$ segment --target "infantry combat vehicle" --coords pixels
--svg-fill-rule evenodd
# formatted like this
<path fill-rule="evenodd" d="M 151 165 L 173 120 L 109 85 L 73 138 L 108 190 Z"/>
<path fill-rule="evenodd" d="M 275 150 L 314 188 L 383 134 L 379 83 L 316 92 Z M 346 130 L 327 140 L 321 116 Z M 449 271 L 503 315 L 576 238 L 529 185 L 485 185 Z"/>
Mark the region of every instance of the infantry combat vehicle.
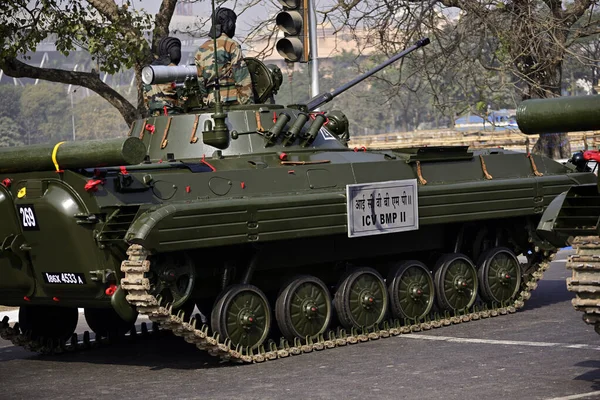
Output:
<path fill-rule="evenodd" d="M 556 249 L 535 232 L 541 215 L 554 198 L 571 187 L 597 182 L 594 173 L 575 170 L 545 157 L 497 149 L 471 151 L 467 146 L 402 148 L 376 151 L 349 146 L 348 120 L 341 111 L 318 111 L 326 102 L 405 55 L 430 42 L 424 38 L 395 57 L 329 94 L 318 95 L 305 104 L 282 106 L 273 101 L 278 73 L 256 60 L 247 60 L 255 87 L 255 104 L 224 106 L 218 98 L 214 107 L 208 109 L 198 96 L 198 81 L 193 67 L 150 67 L 144 73 L 147 83 L 175 82 L 185 103 L 182 109 L 133 122 L 127 137 L 110 141 L 62 143 L 0 150 L 0 304 L 20 307 L 19 328 L 3 322 L 0 331 L 4 337 L 36 349 L 63 348 L 78 319 L 77 307 L 84 308 L 87 323 L 98 336 L 126 331 L 140 313 L 201 349 L 226 359 L 250 362 L 276 358 L 511 312 L 524 302 Z M 202 312 L 191 317 L 195 305 Z"/>
<path fill-rule="evenodd" d="M 568 257 L 566 267 L 572 270 L 572 277 L 567 279 L 567 289 L 577 294 L 572 303 L 577 311 L 583 311 L 583 320 L 595 328 L 596 332 L 600 334 L 600 216 L 600 194 L 599 190 L 600 180 L 586 185 L 577 185 L 562 193 L 554 199 L 544 213 L 537 229 L 538 235 L 557 247 L 563 247 L 572 244 L 576 253 Z M 517 108 L 517 121 L 522 132 L 531 134 L 544 133 L 593 131 L 600 129 L 600 95 L 529 100 L 525 101 Z M 598 149 L 586 149 L 575 153 L 568 161 L 567 166 L 574 171 L 585 172 L 594 171 L 597 175 L 600 156 Z"/>

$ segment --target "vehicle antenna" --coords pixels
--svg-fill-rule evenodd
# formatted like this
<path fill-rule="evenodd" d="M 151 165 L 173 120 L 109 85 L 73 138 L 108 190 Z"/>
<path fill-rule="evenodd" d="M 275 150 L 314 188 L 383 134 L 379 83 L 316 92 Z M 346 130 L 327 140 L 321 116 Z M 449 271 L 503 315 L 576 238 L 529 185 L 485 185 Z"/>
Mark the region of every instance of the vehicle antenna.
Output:
<path fill-rule="evenodd" d="M 212 25 L 214 30 L 213 41 L 213 54 L 214 60 L 213 60 L 215 71 L 214 91 L 215 105 L 216 109 L 218 109 L 221 102 L 220 95 L 220 84 L 219 67 L 217 57 L 217 32 L 221 32 L 221 30 L 217 28 L 217 20 L 216 15 L 215 0 L 211 0 L 212 10 Z M 216 110 L 217 114 L 219 112 Z"/>
<path fill-rule="evenodd" d="M 204 143 L 223 150 L 229 146 L 230 134 L 225 121 L 227 115 L 223 110 L 223 106 L 220 95 L 219 72 L 217 57 L 217 30 L 217 19 L 215 13 L 215 0 L 212 0 L 212 24 L 214 31 L 213 41 L 214 49 L 215 82 L 214 87 L 215 111 L 211 116 L 214 121 L 214 126 L 206 121 L 203 133 L 203 139 Z"/>

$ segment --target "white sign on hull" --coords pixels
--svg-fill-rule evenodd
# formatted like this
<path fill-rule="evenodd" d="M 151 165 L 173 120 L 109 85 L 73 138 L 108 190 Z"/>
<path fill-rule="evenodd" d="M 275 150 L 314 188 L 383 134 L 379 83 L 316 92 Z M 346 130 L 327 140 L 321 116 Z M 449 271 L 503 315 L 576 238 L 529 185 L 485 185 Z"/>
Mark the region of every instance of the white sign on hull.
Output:
<path fill-rule="evenodd" d="M 410 179 L 362 184 L 347 185 L 347 205 L 348 227 L 348 237 L 356 237 L 408 231 L 413 230 L 418 230 L 418 204 L 417 179 Z"/>

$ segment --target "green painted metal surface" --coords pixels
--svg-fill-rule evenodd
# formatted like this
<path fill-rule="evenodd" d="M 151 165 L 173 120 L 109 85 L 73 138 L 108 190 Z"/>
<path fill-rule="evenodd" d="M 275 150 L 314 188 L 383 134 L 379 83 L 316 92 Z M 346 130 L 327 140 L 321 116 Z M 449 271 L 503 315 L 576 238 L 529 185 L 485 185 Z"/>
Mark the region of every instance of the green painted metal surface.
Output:
<path fill-rule="evenodd" d="M 138 164 L 143 161 L 146 154 L 146 149 L 139 139 L 130 137 L 113 139 L 84 141 L 64 142 L 48 145 L 48 144 L 17 147 L 0 148 L 0 173 L 26 172 L 54 169 L 58 170 L 91 167 L 101 167 L 105 166 Z"/>
<path fill-rule="evenodd" d="M 533 99 L 524 101 L 518 106 L 516 117 L 519 128 L 523 133 L 530 134 L 570 132 L 594 130 L 600 129 L 600 95 L 590 95 L 586 96 L 576 96 L 545 99 Z"/>

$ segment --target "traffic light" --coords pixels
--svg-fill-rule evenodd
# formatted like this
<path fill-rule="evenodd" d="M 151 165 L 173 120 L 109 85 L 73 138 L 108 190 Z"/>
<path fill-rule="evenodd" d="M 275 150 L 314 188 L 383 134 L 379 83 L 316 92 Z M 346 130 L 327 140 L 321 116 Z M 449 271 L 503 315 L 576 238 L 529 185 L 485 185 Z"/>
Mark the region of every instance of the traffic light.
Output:
<path fill-rule="evenodd" d="M 276 44 L 276 48 L 280 55 L 290 62 L 309 62 L 308 18 L 308 0 L 278 0 L 283 5 L 283 9 L 276 17 L 276 24 L 284 32 L 284 38 L 278 40 Z"/>

